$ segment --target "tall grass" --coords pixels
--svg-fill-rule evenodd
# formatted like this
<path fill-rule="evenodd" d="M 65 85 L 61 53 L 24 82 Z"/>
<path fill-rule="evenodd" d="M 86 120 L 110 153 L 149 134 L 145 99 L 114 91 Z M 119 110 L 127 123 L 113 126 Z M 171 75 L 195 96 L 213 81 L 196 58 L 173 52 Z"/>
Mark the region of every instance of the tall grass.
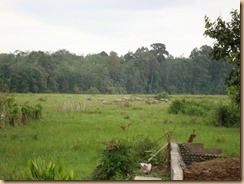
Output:
<path fill-rule="evenodd" d="M 130 98 L 138 95 L 93 95 L 91 100 L 86 99 L 92 95 L 47 94 L 16 94 L 16 100 L 19 104 L 23 104 L 27 101 L 34 104 L 40 103 L 43 108 L 43 115 L 41 120 L 32 122 L 26 125 L 14 127 L 7 126 L 0 130 L 0 179 L 8 180 L 12 179 L 17 180 L 21 179 L 21 171 L 26 169 L 28 160 L 34 159 L 39 157 L 54 161 L 63 160 L 66 170 L 74 170 L 74 180 L 81 180 L 89 179 L 91 174 L 95 169 L 101 158 L 100 154 L 105 148 L 104 142 L 114 139 L 121 139 L 138 140 L 148 138 L 153 141 L 158 140 L 162 135 L 164 130 L 175 130 L 171 140 L 175 142 L 186 142 L 193 129 L 195 129 L 196 137 L 193 141 L 204 143 L 205 147 L 210 148 L 219 148 L 223 149 L 223 154 L 227 156 L 240 156 L 240 128 L 229 128 L 209 126 L 206 122 L 206 118 L 201 116 L 191 116 L 183 114 L 169 114 L 168 109 L 173 100 L 186 98 L 196 100 L 209 100 L 216 104 L 220 102 L 228 103 L 229 99 L 224 96 L 171 96 L 171 101 L 167 103 L 149 104 L 140 101 L 130 102 L 130 106 L 124 106 L 116 103 L 110 104 L 103 104 L 97 98 L 103 98 L 107 101 L 113 101 L 124 96 Z M 68 112 L 59 111 L 63 103 L 68 102 L 79 102 L 81 106 L 79 111 L 72 110 Z M 162 139 L 159 144 L 166 145 L 166 140 Z M 125 132 L 122 126 L 128 126 Z"/>

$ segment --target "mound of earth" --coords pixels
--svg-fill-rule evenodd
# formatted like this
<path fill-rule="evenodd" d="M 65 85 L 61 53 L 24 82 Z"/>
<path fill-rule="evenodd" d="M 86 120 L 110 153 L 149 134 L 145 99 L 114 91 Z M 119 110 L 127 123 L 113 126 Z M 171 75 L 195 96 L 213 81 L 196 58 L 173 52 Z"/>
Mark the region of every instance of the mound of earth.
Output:
<path fill-rule="evenodd" d="M 214 181 L 219 180 L 224 181 L 222 180 L 235 181 L 240 181 L 241 179 L 240 168 L 241 164 L 240 162 L 240 158 L 217 158 L 219 159 L 215 159 L 202 162 L 195 162 L 190 165 L 186 166 L 187 167 L 183 170 L 184 174 L 184 180 L 212 180 L 210 181 L 216 180 Z"/>

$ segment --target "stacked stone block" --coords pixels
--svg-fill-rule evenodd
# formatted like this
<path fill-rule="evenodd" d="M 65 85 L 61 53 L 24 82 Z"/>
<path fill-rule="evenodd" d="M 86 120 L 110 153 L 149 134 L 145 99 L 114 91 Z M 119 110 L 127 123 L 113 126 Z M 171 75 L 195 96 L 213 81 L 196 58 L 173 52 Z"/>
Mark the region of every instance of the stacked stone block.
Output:
<path fill-rule="evenodd" d="M 178 143 L 179 151 L 181 155 L 183 162 L 187 165 L 189 165 L 194 162 L 201 162 L 214 159 L 222 157 L 218 154 L 222 153 L 220 149 L 204 149 L 202 143 Z"/>

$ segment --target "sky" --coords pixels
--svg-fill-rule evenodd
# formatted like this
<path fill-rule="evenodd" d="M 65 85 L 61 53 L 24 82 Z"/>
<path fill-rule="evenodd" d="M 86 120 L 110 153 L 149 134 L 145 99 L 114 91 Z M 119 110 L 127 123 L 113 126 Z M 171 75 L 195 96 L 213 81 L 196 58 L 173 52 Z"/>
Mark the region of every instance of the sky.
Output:
<path fill-rule="evenodd" d="M 54 52 L 61 49 L 65 49 L 73 53 L 80 55 L 94 54 L 104 51 L 109 54 L 112 50 L 120 55 L 124 55 L 129 52 L 135 52 L 138 48 L 143 47 L 149 48 L 152 43 L 164 43 L 167 51 L 174 57 L 188 57 L 194 48 L 199 48 L 203 45 L 208 45 L 212 46 L 214 40 L 204 36 L 204 16 L 207 15 L 213 22 L 220 16 L 225 20 L 229 21 L 231 19 L 230 12 L 234 9 L 240 9 L 240 0 L 0 0 L 0 53 L 12 53 L 17 50 L 24 51 L 41 50 L 43 51 Z"/>

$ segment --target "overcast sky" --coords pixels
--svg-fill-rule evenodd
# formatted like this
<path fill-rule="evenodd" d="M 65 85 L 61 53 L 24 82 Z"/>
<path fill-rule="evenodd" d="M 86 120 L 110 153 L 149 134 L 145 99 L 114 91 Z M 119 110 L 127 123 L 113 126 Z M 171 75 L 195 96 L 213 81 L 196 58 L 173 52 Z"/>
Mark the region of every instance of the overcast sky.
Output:
<path fill-rule="evenodd" d="M 191 51 L 196 47 L 200 47 L 205 44 L 212 45 L 213 41 L 209 38 L 203 37 L 204 27 L 204 16 L 207 15 L 211 20 L 215 20 L 219 16 L 226 20 L 230 20 L 230 11 L 234 9 L 240 9 L 240 0 L 0 0 L 0 53 L 8 53 L 16 50 L 27 51 L 37 50 L 48 51 L 56 51 L 60 49 L 66 49 L 73 53 L 85 55 L 94 53 L 116 51 L 119 55 L 123 55 L 130 51 L 135 52 L 137 48 L 144 46 L 149 48 L 152 43 L 164 43 L 170 54 L 176 57 L 183 56 L 188 57 Z"/>

